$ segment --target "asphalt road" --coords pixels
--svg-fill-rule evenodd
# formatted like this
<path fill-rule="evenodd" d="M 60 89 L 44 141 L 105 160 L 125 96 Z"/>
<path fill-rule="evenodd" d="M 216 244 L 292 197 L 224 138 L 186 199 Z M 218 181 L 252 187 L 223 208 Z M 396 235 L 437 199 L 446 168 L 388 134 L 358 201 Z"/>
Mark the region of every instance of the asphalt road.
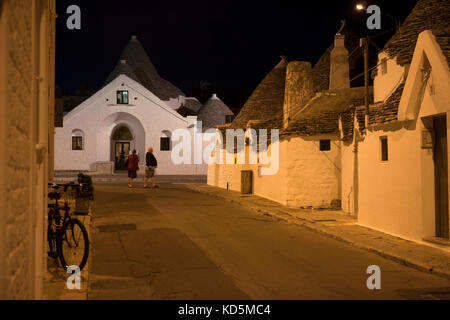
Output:
<path fill-rule="evenodd" d="M 285 222 L 247 210 L 236 204 L 195 192 L 178 184 L 167 184 L 158 189 L 128 188 L 123 185 L 97 185 L 93 210 L 94 226 L 92 233 L 92 248 L 89 272 L 88 299 L 391 299 L 450 298 L 450 280 L 445 279 L 409 268 L 374 254 Z M 381 290 L 369 290 L 365 284 L 369 275 L 365 271 L 369 265 L 378 265 L 381 269 Z"/>

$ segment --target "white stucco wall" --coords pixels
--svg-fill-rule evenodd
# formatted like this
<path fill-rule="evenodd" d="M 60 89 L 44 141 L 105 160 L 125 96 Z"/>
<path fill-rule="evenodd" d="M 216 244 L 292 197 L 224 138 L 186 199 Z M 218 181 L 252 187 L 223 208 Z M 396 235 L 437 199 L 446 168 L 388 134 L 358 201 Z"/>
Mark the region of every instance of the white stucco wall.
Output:
<path fill-rule="evenodd" d="M 132 148 L 136 148 L 142 162 L 145 162 L 145 152 L 149 146 L 153 146 L 155 156 L 158 161 L 157 174 L 163 175 L 168 174 L 206 174 L 206 166 L 192 164 L 176 165 L 171 162 L 171 151 L 160 151 L 160 137 L 165 136 L 164 132 L 172 132 L 179 128 L 190 128 L 193 137 L 195 117 L 183 117 L 145 88 L 138 83 L 124 75 L 121 75 L 69 113 L 64 118 L 63 128 L 56 128 L 55 141 L 55 170 L 89 170 L 91 165 L 97 161 L 112 161 L 112 150 L 111 135 L 114 129 L 121 125 L 126 125 L 130 130 L 135 138 Z M 71 145 L 72 132 L 77 129 L 84 131 L 84 150 L 78 151 L 72 150 Z M 129 105 L 116 105 L 116 90 L 129 90 Z"/>
<path fill-rule="evenodd" d="M 312 138 L 294 137 L 288 140 L 281 140 L 279 147 L 280 156 L 278 173 L 274 175 L 259 175 L 258 165 L 242 164 L 233 164 L 211 165 L 208 172 L 208 184 L 224 188 L 228 188 L 235 191 L 241 191 L 241 170 L 252 170 L 254 179 L 253 194 L 276 201 L 282 204 L 295 207 L 302 206 L 327 206 L 334 200 L 341 199 L 340 168 L 340 144 L 335 137 L 322 136 Z M 331 139 L 331 151 L 319 151 L 319 139 L 327 139 Z M 269 147 L 269 155 L 272 148 Z"/>
<path fill-rule="evenodd" d="M 410 238 L 420 238 L 422 234 L 421 172 L 420 167 L 421 160 L 420 137 L 419 132 L 415 130 L 401 129 L 393 127 L 389 129 L 372 131 L 367 132 L 364 141 L 360 143 L 358 152 L 359 160 L 359 208 L 358 219 L 359 223 L 391 234 L 401 235 Z M 388 136 L 389 161 L 381 162 L 380 136 Z"/>
<path fill-rule="evenodd" d="M 380 102 L 385 101 L 400 83 L 404 79 L 404 75 L 406 68 L 397 64 L 396 58 L 390 59 L 386 52 L 381 52 L 378 56 L 378 65 L 384 59 L 386 59 L 387 69 L 387 73 L 383 74 L 381 66 L 379 65 L 377 70 L 377 75 L 374 79 L 374 102 Z"/>
<path fill-rule="evenodd" d="M 286 204 L 286 185 L 285 181 L 286 177 L 286 168 L 284 160 L 287 146 L 287 141 L 281 141 L 279 144 L 279 154 L 280 156 L 278 172 L 273 175 L 260 175 L 260 167 L 268 167 L 271 165 L 253 164 L 210 164 L 208 171 L 208 184 L 222 188 L 227 188 L 228 184 L 228 189 L 240 192 L 241 190 L 241 170 L 251 170 L 253 173 L 253 194 L 284 204 Z M 249 163 L 248 158 L 248 147 L 246 147 L 246 162 Z M 271 155 L 271 146 L 269 145 L 268 150 L 268 154 Z M 222 150 L 223 157 L 225 158 L 226 151 Z"/>
<path fill-rule="evenodd" d="M 425 31 L 419 35 L 414 55 L 399 107 L 399 120 L 405 120 L 395 124 L 369 129 L 363 141 L 359 143 L 358 155 L 359 159 L 359 223 L 363 225 L 412 240 L 420 240 L 424 237 L 435 236 L 435 187 L 433 149 L 429 148 L 422 148 L 422 130 L 432 127 L 433 117 L 447 115 L 447 137 L 450 137 L 450 74 L 447 61 L 430 31 Z M 382 163 L 380 152 L 380 136 L 388 136 L 389 161 Z M 431 75 L 425 85 L 423 81 L 423 63 L 425 54 L 431 65 Z M 447 139 L 448 151 L 450 151 L 450 139 Z"/>
<path fill-rule="evenodd" d="M 430 113 L 424 112 L 417 121 L 408 122 L 405 128 L 399 128 L 400 125 L 385 126 L 384 129 L 369 131 L 364 140 L 359 146 L 359 212 L 358 216 L 360 224 L 409 239 L 420 240 L 425 237 L 435 236 L 435 224 L 434 165 L 432 149 L 421 149 L 421 143 L 422 139 L 421 132 L 425 128 L 422 119 Z M 389 162 L 381 162 L 379 136 L 388 136 Z M 434 109 L 430 95 L 426 93 L 422 103 L 423 111 Z M 447 123 L 450 115 L 447 111 Z M 448 125 L 447 133 L 448 137 L 450 133 Z"/>
<path fill-rule="evenodd" d="M 352 142 L 342 142 L 341 145 L 341 205 L 343 211 L 355 215 L 356 213 L 357 205 L 355 202 L 355 196 L 357 196 L 358 190 L 358 184 L 354 182 L 357 180 L 358 154 L 355 150 L 355 144 Z"/>
<path fill-rule="evenodd" d="M 287 191 L 287 205 L 295 207 L 300 206 L 329 206 L 333 200 L 341 199 L 340 171 L 341 173 L 340 143 L 335 136 L 324 136 L 304 137 L 294 137 L 288 143 L 287 150 L 287 173 L 286 177 Z M 331 151 L 320 151 L 319 144 L 320 139 L 331 139 Z"/>

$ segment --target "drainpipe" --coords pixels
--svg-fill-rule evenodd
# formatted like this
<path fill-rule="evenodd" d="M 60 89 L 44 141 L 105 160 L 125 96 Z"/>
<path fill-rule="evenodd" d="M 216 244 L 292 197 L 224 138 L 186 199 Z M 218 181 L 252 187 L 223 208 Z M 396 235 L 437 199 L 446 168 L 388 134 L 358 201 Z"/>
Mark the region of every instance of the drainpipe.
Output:
<path fill-rule="evenodd" d="M 364 52 L 364 75 L 365 95 L 365 126 L 367 129 L 369 122 L 369 90 L 369 37 L 367 37 L 362 39 L 360 44 L 363 48 Z"/>

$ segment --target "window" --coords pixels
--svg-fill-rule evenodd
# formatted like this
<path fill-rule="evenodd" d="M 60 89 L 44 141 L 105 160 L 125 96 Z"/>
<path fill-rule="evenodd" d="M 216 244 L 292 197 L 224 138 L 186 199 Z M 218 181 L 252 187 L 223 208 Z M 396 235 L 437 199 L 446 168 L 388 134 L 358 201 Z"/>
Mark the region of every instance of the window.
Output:
<path fill-rule="evenodd" d="M 77 129 L 72 131 L 72 150 L 83 150 L 84 146 L 83 147 L 84 138 L 84 134 L 82 130 Z"/>
<path fill-rule="evenodd" d="M 387 73 L 387 60 L 388 59 L 384 58 L 382 59 L 381 60 L 381 72 L 383 75 Z"/>
<path fill-rule="evenodd" d="M 232 122 L 234 119 L 234 115 L 226 115 L 225 118 L 225 123 L 228 124 L 228 123 L 232 123 Z"/>
<path fill-rule="evenodd" d="M 329 140 L 320 140 L 320 151 L 330 151 L 331 149 L 331 141 Z"/>
<path fill-rule="evenodd" d="M 72 136 L 72 150 L 83 150 L 83 140 L 81 136 Z"/>
<path fill-rule="evenodd" d="M 385 162 L 388 161 L 388 139 L 385 135 L 384 137 L 380 137 L 381 156 L 381 161 Z"/>
<path fill-rule="evenodd" d="M 129 95 L 128 91 L 117 91 L 117 104 L 128 104 L 129 102 Z"/>
<path fill-rule="evenodd" d="M 171 149 L 171 141 L 170 137 L 161 137 L 160 144 L 160 150 L 163 151 L 170 151 Z"/>

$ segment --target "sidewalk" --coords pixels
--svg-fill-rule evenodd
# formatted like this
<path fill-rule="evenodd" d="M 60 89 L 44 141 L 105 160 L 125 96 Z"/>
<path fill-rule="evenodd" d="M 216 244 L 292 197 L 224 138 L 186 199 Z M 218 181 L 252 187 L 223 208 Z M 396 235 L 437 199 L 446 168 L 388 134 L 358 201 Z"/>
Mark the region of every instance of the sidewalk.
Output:
<path fill-rule="evenodd" d="M 445 278 L 450 279 L 450 253 L 441 249 L 407 240 L 358 225 L 355 218 L 341 211 L 321 210 L 311 210 L 290 208 L 273 201 L 255 195 L 242 195 L 241 193 L 207 185 L 194 183 L 185 185 L 190 189 L 229 201 L 243 206 L 264 215 L 272 216 L 292 224 L 299 225 L 308 229 L 347 243 L 354 246 L 377 254 L 386 258 L 425 272 L 429 272 Z"/>
<path fill-rule="evenodd" d="M 156 175 L 155 178 L 156 183 L 206 183 L 206 175 Z M 99 183 L 103 184 L 114 183 L 119 183 L 128 184 L 128 174 L 125 172 L 121 172 L 110 175 L 95 175 L 88 172 L 83 172 L 83 173 L 91 176 L 93 183 Z M 77 180 L 78 171 L 67 171 L 65 172 L 55 172 L 54 182 L 58 183 L 66 183 Z M 136 183 L 143 183 L 144 176 L 142 172 L 138 171 L 138 176 L 135 180 Z"/>

